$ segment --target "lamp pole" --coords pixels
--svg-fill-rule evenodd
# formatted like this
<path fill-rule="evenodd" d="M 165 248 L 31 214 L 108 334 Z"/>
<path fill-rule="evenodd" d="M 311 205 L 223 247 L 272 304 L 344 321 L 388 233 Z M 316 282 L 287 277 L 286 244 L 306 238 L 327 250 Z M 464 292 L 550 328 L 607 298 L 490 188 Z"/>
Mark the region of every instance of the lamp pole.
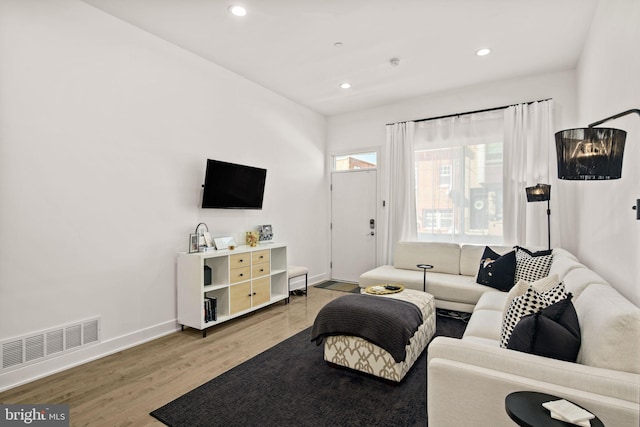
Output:
<path fill-rule="evenodd" d="M 548 205 L 547 210 L 548 228 L 548 246 L 549 250 L 551 250 L 550 237 L 550 217 L 551 213 L 550 206 L 550 200 L 547 200 Z"/>
<path fill-rule="evenodd" d="M 548 245 L 549 250 L 551 250 L 550 223 L 550 217 L 551 213 L 550 206 L 550 196 L 551 186 L 548 184 L 543 184 L 539 183 L 535 185 L 537 186 L 527 187 L 525 189 L 527 197 L 527 202 L 534 202 L 547 201 L 547 205 Z"/>

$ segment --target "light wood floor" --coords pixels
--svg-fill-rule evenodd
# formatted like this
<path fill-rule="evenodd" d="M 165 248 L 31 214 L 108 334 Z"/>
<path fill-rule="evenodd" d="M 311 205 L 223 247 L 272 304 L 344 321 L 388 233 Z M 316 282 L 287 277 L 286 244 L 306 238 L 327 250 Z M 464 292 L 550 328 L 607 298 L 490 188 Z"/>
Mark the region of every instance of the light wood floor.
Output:
<path fill-rule="evenodd" d="M 0 402 L 6 404 L 22 403 L 35 404 L 70 404 L 71 426 L 134 426 L 163 425 L 148 414 L 153 410 L 249 359 L 267 349 L 312 325 L 319 310 L 329 301 L 346 293 L 310 287 L 308 296 L 292 296 L 288 305 L 280 302 L 251 314 L 208 329 L 206 338 L 202 338 L 202 332 L 189 328 L 141 345 L 4 392 L 0 394 Z"/>

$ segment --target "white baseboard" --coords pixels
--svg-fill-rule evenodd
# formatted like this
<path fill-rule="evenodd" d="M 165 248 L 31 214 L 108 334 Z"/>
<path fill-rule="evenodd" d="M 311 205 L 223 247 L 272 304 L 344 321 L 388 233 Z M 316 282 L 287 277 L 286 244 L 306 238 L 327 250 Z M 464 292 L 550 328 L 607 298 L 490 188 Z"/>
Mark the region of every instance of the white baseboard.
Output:
<path fill-rule="evenodd" d="M 308 286 L 310 287 L 323 282 L 329 280 L 329 275 L 324 273 L 308 277 Z M 300 276 L 290 280 L 290 290 L 304 289 L 305 285 L 305 276 Z"/>
<path fill-rule="evenodd" d="M 36 363 L 0 374 L 0 392 L 31 382 L 36 380 L 80 365 L 115 353 L 167 335 L 180 329 L 175 319 L 137 331 L 88 346 L 82 349 Z"/>

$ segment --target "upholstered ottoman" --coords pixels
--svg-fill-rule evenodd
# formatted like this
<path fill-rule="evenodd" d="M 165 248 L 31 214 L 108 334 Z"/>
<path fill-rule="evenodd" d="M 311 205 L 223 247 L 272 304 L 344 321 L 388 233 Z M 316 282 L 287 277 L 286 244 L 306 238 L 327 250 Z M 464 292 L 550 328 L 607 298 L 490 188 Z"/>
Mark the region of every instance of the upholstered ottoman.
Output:
<path fill-rule="evenodd" d="M 387 298 L 396 299 L 414 304 L 422 314 L 422 322 L 406 346 L 406 358 L 398 363 L 388 351 L 362 338 L 356 336 L 342 335 L 327 336 L 324 341 L 324 360 L 329 363 L 363 372 L 395 382 L 401 381 L 425 348 L 435 333 L 436 323 L 436 310 L 433 296 L 424 292 L 405 288 L 402 292 L 386 295 L 378 295 L 374 298 Z"/>

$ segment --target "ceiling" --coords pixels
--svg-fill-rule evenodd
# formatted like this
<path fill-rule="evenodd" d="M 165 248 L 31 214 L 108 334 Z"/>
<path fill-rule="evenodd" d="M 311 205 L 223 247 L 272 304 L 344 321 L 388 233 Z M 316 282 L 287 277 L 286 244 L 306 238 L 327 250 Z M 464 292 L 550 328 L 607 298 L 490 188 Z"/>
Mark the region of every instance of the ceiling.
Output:
<path fill-rule="evenodd" d="M 313 110 L 327 116 L 393 103 L 407 98 L 480 83 L 575 68 L 591 23 L 597 0 L 237 0 L 82 0 L 101 10 L 215 63 Z M 239 3 L 247 8 L 247 15 L 241 18 L 228 13 L 228 6 Z M 476 56 L 474 52 L 483 47 L 492 48 L 492 54 L 482 57 Z M 338 86 L 347 80 L 353 86 L 343 90 Z M 395 56 L 401 63 L 394 67 L 389 62 Z"/>

